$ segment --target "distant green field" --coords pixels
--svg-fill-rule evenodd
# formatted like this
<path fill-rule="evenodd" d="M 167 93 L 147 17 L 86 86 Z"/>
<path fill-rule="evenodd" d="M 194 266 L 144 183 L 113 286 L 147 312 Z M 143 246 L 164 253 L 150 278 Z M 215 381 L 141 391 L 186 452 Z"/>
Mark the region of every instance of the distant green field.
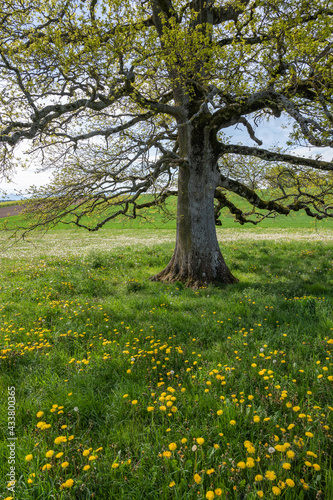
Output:
<path fill-rule="evenodd" d="M 25 200 L 15 200 L 17 201 L 12 200 L 10 201 L 1 201 L 0 204 L 0 208 L 2 207 L 13 206 L 20 205 L 25 202 L 23 201 Z"/>
<path fill-rule="evenodd" d="M 152 208 L 139 211 L 136 220 L 129 217 L 121 216 L 106 223 L 104 227 L 110 229 L 126 229 L 155 228 L 172 229 L 176 228 L 177 197 L 170 197 L 165 204 L 166 212 L 160 208 Z M 279 229 L 298 228 L 317 229 L 321 228 L 326 229 L 333 229 L 333 219 L 326 219 L 319 221 L 306 215 L 304 211 L 290 213 L 288 216 L 278 215 L 263 220 L 257 227 Z M 220 219 L 224 228 L 233 228 L 237 227 L 250 228 L 256 227 L 251 223 L 241 226 L 226 207 L 222 212 Z M 102 220 L 106 215 L 110 215 L 114 209 L 109 209 L 103 213 L 95 216 L 86 217 L 83 221 L 93 228 L 95 222 Z M 229 197 L 231 201 L 244 211 L 251 211 L 251 205 L 235 195 Z M 6 222 L 9 228 L 14 229 L 23 222 L 23 215 L 9 217 Z M 59 223 L 54 229 L 67 229 L 74 228 L 72 224 Z M 151 197 L 148 195 L 143 195 L 141 202 L 145 202 Z M 0 219 L 0 230 L 4 223 L 4 219 Z M 25 220 L 24 225 L 28 224 Z M 264 214 L 266 211 L 260 211 Z"/>

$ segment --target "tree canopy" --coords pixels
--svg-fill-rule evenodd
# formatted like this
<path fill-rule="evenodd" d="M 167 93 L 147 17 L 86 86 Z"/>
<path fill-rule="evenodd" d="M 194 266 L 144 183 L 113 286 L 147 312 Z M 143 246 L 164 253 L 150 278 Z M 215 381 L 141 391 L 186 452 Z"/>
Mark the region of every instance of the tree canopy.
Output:
<path fill-rule="evenodd" d="M 172 264 L 155 279 L 180 279 L 198 287 L 201 282 L 235 282 L 218 251 L 215 230 L 211 227 L 223 207 L 228 207 L 238 222 L 255 224 L 268 215 L 303 210 L 310 216 L 319 219 L 333 216 L 333 162 L 317 157 L 302 157 L 264 145 L 256 133 L 257 123 L 272 118 L 283 117 L 290 128 L 290 145 L 328 148 L 333 146 L 333 44 L 332 27 L 333 5 L 331 0 L 140 0 L 94 0 L 87 2 L 56 0 L 3 0 L 0 9 L 0 111 L 1 174 L 9 177 L 15 165 L 14 149 L 29 141 L 28 159 L 42 168 L 55 169 L 51 184 L 38 191 L 28 212 L 36 216 L 30 228 L 53 224 L 62 219 L 94 231 L 119 214 L 135 218 L 142 208 L 162 204 L 169 195 L 178 195 L 177 244 Z M 252 147 L 232 142 L 233 128 L 237 125 L 244 129 L 253 142 Z M 230 192 L 248 201 L 254 209 L 247 215 L 230 196 Z M 84 216 L 92 212 L 100 215 L 96 224 L 90 224 Z M 144 193 L 155 194 L 148 201 L 139 196 Z M 264 197 L 257 189 L 270 186 Z"/>

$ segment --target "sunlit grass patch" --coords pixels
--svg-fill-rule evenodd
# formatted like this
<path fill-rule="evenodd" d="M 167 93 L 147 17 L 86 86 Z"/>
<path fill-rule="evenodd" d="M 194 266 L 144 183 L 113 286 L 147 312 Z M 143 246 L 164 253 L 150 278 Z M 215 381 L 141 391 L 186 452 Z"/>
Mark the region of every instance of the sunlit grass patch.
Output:
<path fill-rule="evenodd" d="M 236 499 L 277 498 L 329 499 L 332 491 L 332 424 L 333 274 L 332 270 L 333 246 L 330 241 L 322 242 L 250 240 L 242 238 L 224 242 L 224 256 L 241 283 L 231 286 L 188 289 L 181 284 L 152 283 L 147 279 L 167 263 L 172 251 L 171 243 L 142 247 L 115 246 L 110 249 L 79 251 L 63 257 L 43 252 L 27 258 L 3 260 L 1 266 L 0 341 L 1 389 L 4 395 L 1 408 L 1 485 L 2 499 L 10 496 L 6 479 L 8 470 L 7 387 L 15 387 L 16 407 L 16 497 L 21 499 L 72 498 Z"/>

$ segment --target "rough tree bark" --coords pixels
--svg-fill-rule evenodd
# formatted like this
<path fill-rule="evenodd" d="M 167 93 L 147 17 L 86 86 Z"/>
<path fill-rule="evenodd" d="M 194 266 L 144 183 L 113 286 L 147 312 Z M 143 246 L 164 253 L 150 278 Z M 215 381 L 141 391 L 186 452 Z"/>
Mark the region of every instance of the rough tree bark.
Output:
<path fill-rule="evenodd" d="M 220 176 L 217 164 L 218 156 L 214 144 L 216 140 L 212 131 L 201 120 L 197 123 L 192 122 L 180 128 L 179 138 L 180 150 L 186 162 L 179 167 L 178 186 L 177 225 L 176 246 L 172 257 L 166 268 L 151 278 L 153 281 L 184 282 L 188 286 L 195 288 L 206 286 L 210 283 L 230 284 L 238 281 L 229 270 L 224 260 L 217 240 L 214 210 L 214 193 Z"/>
<path fill-rule="evenodd" d="M 252 1 L 248 0 L 147 0 L 139 2 L 100 2 L 92 0 L 74 3 L 57 0 L 53 2 L 31 1 L 28 9 L 21 9 L 19 1 L 3 0 L 0 35 L 0 113 L 0 175 L 7 179 L 15 168 L 16 158 L 11 149 L 30 140 L 31 165 L 38 161 L 43 170 L 49 168 L 55 173 L 50 183 L 40 189 L 33 189 L 25 213 L 27 223 L 17 227 L 16 234 L 22 235 L 39 228 L 54 227 L 59 221 L 95 232 L 116 217 L 135 218 L 146 209 L 160 205 L 174 194 L 174 178 L 179 173 L 177 237 L 175 250 L 168 267 L 151 279 L 165 281 L 181 281 L 194 288 L 211 283 L 232 283 L 237 281 L 226 266 L 217 241 L 215 219 L 222 207 L 228 208 L 238 222 L 257 224 L 267 217 L 301 210 L 317 220 L 333 217 L 333 162 L 282 153 L 275 148 L 265 149 L 255 130 L 260 120 L 283 117 L 292 121 L 291 144 L 315 147 L 318 152 L 333 145 L 332 70 L 332 3 L 325 0 Z M 229 143 L 234 125 L 245 129 L 256 147 Z M 265 191 L 249 186 L 255 176 L 258 186 L 276 186 Z M 251 212 L 245 211 L 236 202 L 241 199 L 251 204 Z M 282 181 L 285 175 L 293 179 L 293 187 L 285 187 Z M 141 197 L 153 191 L 155 197 Z M 218 202 L 214 215 L 214 195 Z"/>

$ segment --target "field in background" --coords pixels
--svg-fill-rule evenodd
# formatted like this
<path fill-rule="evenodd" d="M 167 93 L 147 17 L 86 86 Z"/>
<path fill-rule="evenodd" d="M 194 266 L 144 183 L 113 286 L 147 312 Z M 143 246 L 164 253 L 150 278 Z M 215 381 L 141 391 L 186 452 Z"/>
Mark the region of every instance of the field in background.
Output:
<path fill-rule="evenodd" d="M 0 208 L 9 206 L 13 206 L 20 205 L 24 204 L 24 200 L 11 200 L 7 201 L 0 201 Z"/>
<path fill-rule="evenodd" d="M 8 472 L 7 387 L 15 386 L 16 408 L 16 497 L 21 500 L 70 499 L 224 499 L 331 499 L 333 488 L 332 462 L 333 306 L 333 231 L 319 229 L 217 229 L 225 259 L 240 283 L 230 286 L 195 290 L 187 289 L 180 283 L 166 284 L 150 282 L 148 278 L 166 265 L 173 251 L 175 229 L 155 229 L 151 226 L 141 229 L 106 229 L 96 233 L 58 229 L 30 241 L 24 240 L 0 254 L 0 386 L 1 390 L 0 499 L 10 497 L 6 476 Z"/>
<path fill-rule="evenodd" d="M 0 263 L 4 264 L 9 259 L 17 260 L 22 258 L 29 260 L 51 257 L 61 258 L 76 257 L 82 257 L 95 252 L 99 253 L 110 252 L 127 247 L 145 252 L 145 247 L 154 247 L 156 243 L 165 244 L 171 256 L 175 244 L 176 234 L 175 229 L 158 229 L 148 226 L 138 229 L 102 229 L 97 232 L 89 232 L 78 229 L 54 230 L 48 232 L 34 233 L 22 239 L 9 238 L 7 233 L 0 233 Z M 306 249 L 313 244 L 333 244 L 333 231 L 321 229 L 275 229 L 271 228 L 265 229 L 260 227 L 252 228 L 242 228 L 238 226 L 231 229 L 216 227 L 217 235 L 223 255 L 229 245 L 235 243 L 246 246 L 248 241 L 262 242 L 263 247 L 276 242 L 297 242 Z"/>
<path fill-rule="evenodd" d="M 255 227 L 267 229 L 267 228 L 278 229 L 297 229 L 301 228 L 318 230 L 323 229 L 333 229 L 333 219 L 324 219 L 319 221 L 306 215 L 303 211 L 293 212 L 287 216 L 277 215 L 273 218 L 264 219 L 261 223 L 256 226 L 250 223 L 242 226 L 234 220 L 234 216 L 226 208 L 222 210 L 220 219 L 222 223 L 222 227 L 226 229 L 241 228 L 252 229 Z M 138 212 L 138 216 L 135 220 L 128 217 L 122 216 L 106 223 L 105 228 L 110 229 L 174 229 L 176 226 L 176 211 L 177 201 L 176 197 L 169 197 L 166 203 L 166 212 L 159 208 L 146 209 Z M 235 195 L 230 195 L 230 200 L 237 205 L 244 211 L 251 211 L 251 206 L 246 202 Z M 100 216 L 95 216 L 87 217 L 83 220 L 91 226 L 102 219 L 102 215 L 113 213 L 110 209 Z M 14 216 L 7 219 L 7 223 L 10 228 L 15 228 L 17 225 L 22 223 L 22 216 Z M 55 229 L 70 229 L 74 225 L 67 225 L 60 222 Z M 143 194 L 141 202 L 146 202 L 153 197 Z M 0 231 L 5 219 L 0 219 Z"/>

